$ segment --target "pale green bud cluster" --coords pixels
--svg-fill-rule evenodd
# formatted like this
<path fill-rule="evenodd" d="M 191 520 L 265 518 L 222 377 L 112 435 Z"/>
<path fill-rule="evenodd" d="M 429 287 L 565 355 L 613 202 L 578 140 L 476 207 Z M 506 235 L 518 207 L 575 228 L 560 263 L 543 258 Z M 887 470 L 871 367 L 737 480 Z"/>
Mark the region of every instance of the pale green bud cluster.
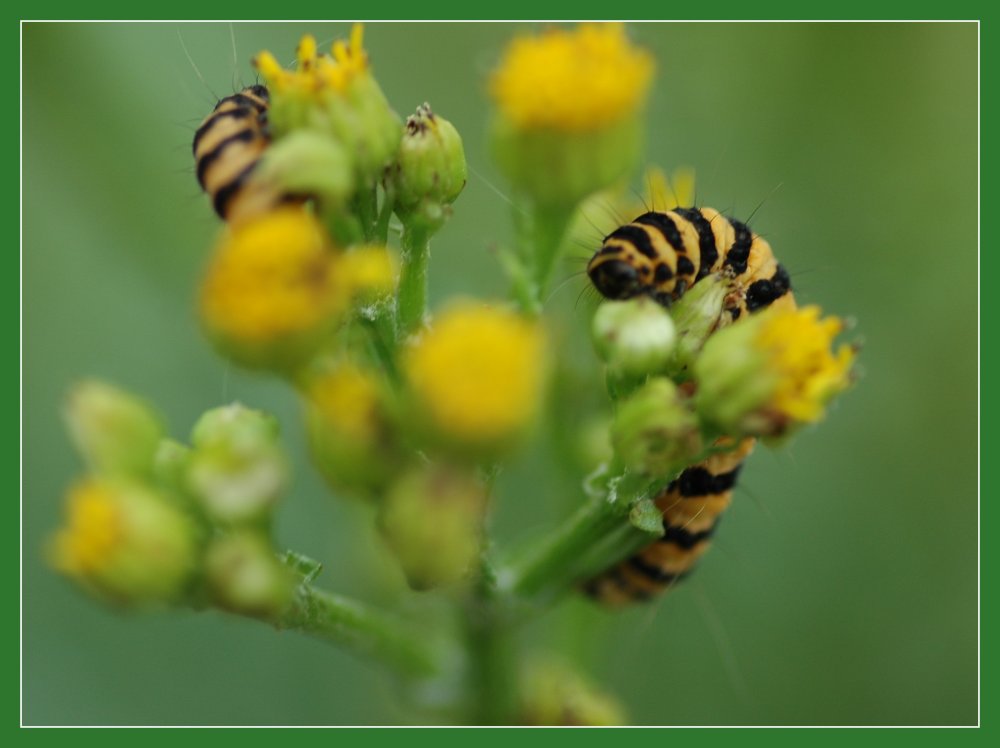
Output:
<path fill-rule="evenodd" d="M 235 404 L 208 411 L 194 424 L 190 447 L 166 436 L 160 419 L 144 401 L 104 383 L 88 382 L 73 389 L 65 413 L 78 448 L 88 464 L 89 474 L 68 491 L 65 526 L 51 538 L 50 555 L 54 565 L 96 593 L 123 605 L 178 604 L 202 605 L 205 601 L 256 615 L 274 615 L 290 601 L 293 588 L 291 572 L 278 560 L 268 535 L 272 512 L 288 483 L 287 461 L 278 443 L 278 423 L 272 416 Z"/>

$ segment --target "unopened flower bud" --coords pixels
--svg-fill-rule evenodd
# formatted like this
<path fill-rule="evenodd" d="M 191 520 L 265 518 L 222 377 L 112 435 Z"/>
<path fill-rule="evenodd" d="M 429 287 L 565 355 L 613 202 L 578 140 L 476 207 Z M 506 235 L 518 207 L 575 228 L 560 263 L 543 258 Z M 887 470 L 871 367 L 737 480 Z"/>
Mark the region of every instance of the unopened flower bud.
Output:
<path fill-rule="evenodd" d="M 294 593 L 295 579 L 293 571 L 280 561 L 271 547 L 263 537 L 253 531 L 238 531 L 214 539 L 207 550 L 205 560 L 205 573 L 214 601 L 221 607 L 241 613 L 266 617 L 277 616 L 288 606 Z"/>
<path fill-rule="evenodd" d="M 531 663 L 526 673 L 522 697 L 521 723 L 526 725 L 539 726 L 613 726 L 625 724 L 625 717 L 622 707 L 611 697 L 600 690 L 580 673 L 564 663 L 552 660 L 542 660 Z"/>
<path fill-rule="evenodd" d="M 161 440 L 154 457 L 153 472 L 153 477 L 157 485 L 162 487 L 174 494 L 183 494 L 187 492 L 187 473 L 192 450 L 176 440 L 166 438 Z"/>
<path fill-rule="evenodd" d="M 349 155 L 340 143 L 317 132 L 300 130 L 293 132 L 271 145 L 266 151 L 255 173 L 255 177 L 274 186 L 280 194 L 309 196 L 317 198 L 324 209 L 345 204 L 354 190 L 354 176 Z"/>
<path fill-rule="evenodd" d="M 433 230 L 447 218 L 448 208 L 464 188 L 467 177 L 466 162 L 461 137 L 451 122 L 433 113 L 429 105 L 424 103 L 407 120 L 397 159 L 388 176 L 395 189 L 395 211 L 405 225 L 417 222 Z"/>
<path fill-rule="evenodd" d="M 200 419 L 193 432 L 194 451 L 190 458 L 187 477 L 189 488 L 211 520 L 222 524 L 250 523 L 266 519 L 288 485 L 288 462 L 276 442 L 277 423 L 268 415 L 235 404 L 208 412 Z"/>
<path fill-rule="evenodd" d="M 222 444 L 238 449 L 260 445 L 272 445 L 278 442 L 280 431 L 279 422 L 273 415 L 247 407 L 237 402 L 227 405 L 211 409 L 202 414 L 192 429 L 191 440 L 195 448 L 207 448 Z"/>
<path fill-rule="evenodd" d="M 665 309 L 650 298 L 641 297 L 625 301 L 608 301 L 601 304 L 594 317 L 592 329 L 595 347 L 612 371 L 634 377 L 661 372 L 673 355 L 676 336 L 673 321 Z"/>
<path fill-rule="evenodd" d="M 305 387 L 308 438 L 314 462 L 331 487 L 336 490 L 367 497 L 377 496 L 393 477 L 391 467 L 397 459 L 397 450 L 388 425 L 383 392 L 380 381 L 373 373 L 352 364 L 344 363 L 310 377 Z"/>
<path fill-rule="evenodd" d="M 847 344 L 833 350 L 833 341 L 843 328 L 842 322 L 833 316 L 821 320 L 819 306 L 801 308 L 770 308 L 717 332 L 707 343 L 694 364 L 694 377 L 698 384 L 697 407 L 703 418 L 715 428 L 731 435 L 780 436 L 796 426 L 821 419 L 830 400 L 849 386 L 855 351 Z"/>
<path fill-rule="evenodd" d="M 100 596 L 124 605 L 141 605 L 176 602 L 182 595 L 196 567 L 198 540 L 195 526 L 170 498 L 146 486 L 118 479 L 89 478 L 74 486 L 67 495 L 67 523 L 52 539 L 50 550 L 52 562 L 57 569 L 73 577 Z"/>
<path fill-rule="evenodd" d="M 701 440 L 698 421 L 693 411 L 672 382 L 664 378 L 654 378 L 620 403 L 611 430 L 611 439 L 617 456 L 629 468 L 653 477 L 663 477 L 677 471 L 701 449 Z"/>
<path fill-rule="evenodd" d="M 482 526 L 486 503 L 485 489 L 473 475 L 441 466 L 422 466 L 403 475 L 390 489 L 386 496 L 379 515 L 379 527 L 386 542 L 399 561 L 411 588 L 422 590 L 457 582 L 470 572 L 480 552 L 483 532 Z"/>
<path fill-rule="evenodd" d="M 677 332 L 678 338 L 671 369 L 678 373 L 686 371 L 709 337 L 714 332 L 722 317 L 725 299 L 732 288 L 732 282 L 726 275 L 719 273 L 703 277 L 675 303 L 670 310 Z"/>
<path fill-rule="evenodd" d="M 163 422 L 146 402 L 129 393 L 100 381 L 86 381 L 75 386 L 70 392 L 64 412 L 71 438 L 91 469 L 101 474 L 144 475 L 151 470 L 155 453 L 164 432 Z"/>

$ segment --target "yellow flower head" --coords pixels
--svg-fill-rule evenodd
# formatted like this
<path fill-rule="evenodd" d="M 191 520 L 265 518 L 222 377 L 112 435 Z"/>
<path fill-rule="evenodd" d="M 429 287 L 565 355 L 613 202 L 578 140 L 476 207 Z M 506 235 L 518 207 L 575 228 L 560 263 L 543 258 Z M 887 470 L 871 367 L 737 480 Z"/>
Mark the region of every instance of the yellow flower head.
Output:
<path fill-rule="evenodd" d="M 467 301 L 456 304 L 438 316 L 433 325 L 407 352 L 403 361 L 405 373 L 417 403 L 430 419 L 435 430 L 457 442 L 475 445 L 491 445 L 503 442 L 515 435 L 531 420 L 538 408 L 545 367 L 543 334 L 537 325 L 511 312 Z"/>
<path fill-rule="evenodd" d="M 599 129 L 633 115 L 642 107 L 652 79 L 654 64 L 650 55 L 630 43 L 621 24 L 584 24 L 573 30 L 552 28 L 537 36 L 524 36 L 513 39 L 490 81 L 490 92 L 504 115 L 517 127 L 579 132 Z"/>
<path fill-rule="evenodd" d="M 393 477 L 399 458 L 393 433 L 387 428 L 386 395 L 381 382 L 375 374 L 348 361 L 339 361 L 335 366 L 310 373 L 303 382 L 303 394 L 307 404 L 307 430 L 312 459 L 320 472 L 336 493 L 371 498 L 380 496 L 388 481 Z"/>
<path fill-rule="evenodd" d="M 140 484 L 122 481 L 88 478 L 71 487 L 67 497 L 65 526 L 50 540 L 49 553 L 53 566 L 72 577 L 94 592 L 118 602 L 131 604 L 173 601 L 182 593 L 195 567 L 197 550 L 197 540 L 194 525 L 166 497 Z"/>
<path fill-rule="evenodd" d="M 120 510 L 112 492 L 106 484 L 91 480 L 78 484 L 71 489 L 67 499 L 67 525 L 54 536 L 52 546 L 52 560 L 57 569 L 75 576 L 84 577 L 95 572 L 105 563 L 120 540 L 122 532 L 122 520 Z"/>
<path fill-rule="evenodd" d="M 310 344 L 318 342 L 346 303 L 336 277 L 336 255 L 330 251 L 323 227 L 306 209 L 288 206 L 237 227 L 225 235 L 211 263 L 201 291 L 201 311 L 206 328 L 227 352 L 245 365 L 276 366 L 286 363 L 284 354 L 296 358 L 312 353 Z"/>
<path fill-rule="evenodd" d="M 383 297 L 392 292 L 395 287 L 398 270 L 396 258 L 384 245 L 364 245 L 353 249 L 341 256 L 338 267 L 338 273 L 347 293 L 363 301 Z"/>
<path fill-rule="evenodd" d="M 820 318 L 820 310 L 816 305 L 799 309 L 784 306 L 774 307 L 718 331 L 709 338 L 694 364 L 698 409 L 706 419 L 726 432 L 758 436 L 779 436 L 798 424 L 820 420 L 828 402 L 850 385 L 855 350 L 844 344 L 834 351 L 833 340 L 843 329 L 842 321 L 834 317 Z"/>
<path fill-rule="evenodd" d="M 370 374 L 352 364 L 342 364 L 330 371 L 319 375 L 310 381 L 307 388 L 307 397 L 327 425 L 335 429 L 340 437 L 359 442 L 370 442 L 376 437 L 379 425 L 380 389 L 378 381 Z"/>
<path fill-rule="evenodd" d="M 310 35 L 303 36 L 297 49 L 297 70 L 284 69 L 271 52 L 263 51 L 254 60 L 254 64 L 270 89 L 278 93 L 296 92 L 308 95 L 326 91 L 344 93 L 352 81 L 368 72 L 369 67 L 367 55 L 363 48 L 363 25 L 355 24 L 352 29 L 349 42 L 338 40 L 334 42 L 330 54 L 319 54 L 315 38 Z"/>
<path fill-rule="evenodd" d="M 765 353 L 769 368 L 777 381 L 771 405 L 774 409 L 797 422 L 814 422 L 822 417 L 826 403 L 849 386 L 851 369 L 855 356 L 854 350 L 848 345 L 841 345 L 835 353 L 832 346 L 834 338 L 843 330 L 843 322 L 834 316 L 820 319 L 821 309 L 817 306 L 809 306 L 798 310 L 786 308 L 776 309 L 767 316 L 757 332 L 754 344 L 757 349 Z"/>

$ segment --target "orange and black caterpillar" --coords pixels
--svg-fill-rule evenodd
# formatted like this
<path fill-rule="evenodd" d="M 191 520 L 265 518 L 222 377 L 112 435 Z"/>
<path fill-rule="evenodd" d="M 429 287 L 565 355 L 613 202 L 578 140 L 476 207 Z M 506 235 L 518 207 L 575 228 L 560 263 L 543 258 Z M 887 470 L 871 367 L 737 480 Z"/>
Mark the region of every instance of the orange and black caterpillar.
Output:
<path fill-rule="evenodd" d="M 646 295 L 665 305 L 680 298 L 694 283 L 713 272 L 728 271 L 734 278 L 734 292 L 727 301 L 728 321 L 736 320 L 743 311 L 753 312 L 782 299 L 794 305 L 790 292 L 790 280 L 786 270 L 775 259 L 768 243 L 745 224 L 725 217 L 712 208 L 678 208 L 665 212 L 646 212 L 606 236 L 602 246 L 588 264 L 587 272 L 597 291 L 608 299 L 624 299 Z"/>
<path fill-rule="evenodd" d="M 752 313 L 772 305 L 795 306 L 787 271 L 775 260 L 769 244 L 743 223 L 725 217 L 711 208 L 677 208 L 664 212 L 647 212 L 609 234 L 588 265 L 588 273 L 596 290 L 608 299 L 623 299 L 646 295 L 668 306 L 692 286 L 711 273 L 726 272 L 732 280 L 732 290 L 727 296 L 719 326 L 730 324 L 745 312 Z M 634 555 L 584 583 L 583 592 L 599 601 L 613 606 L 648 599 L 689 575 L 707 548 L 724 510 L 728 507 L 738 473 L 755 440 L 747 438 L 734 445 L 720 440 L 718 447 L 734 446 L 684 470 L 653 500 L 663 516 L 664 535 Z"/>
<path fill-rule="evenodd" d="M 267 126 L 267 118 L 270 98 L 268 89 L 262 85 L 254 85 L 221 99 L 195 132 L 192 148 L 196 164 L 196 174 L 200 185 L 211 198 L 216 214 L 230 223 L 264 212 L 282 200 L 282 196 L 266 185 L 252 179 L 253 173 L 270 142 Z"/>

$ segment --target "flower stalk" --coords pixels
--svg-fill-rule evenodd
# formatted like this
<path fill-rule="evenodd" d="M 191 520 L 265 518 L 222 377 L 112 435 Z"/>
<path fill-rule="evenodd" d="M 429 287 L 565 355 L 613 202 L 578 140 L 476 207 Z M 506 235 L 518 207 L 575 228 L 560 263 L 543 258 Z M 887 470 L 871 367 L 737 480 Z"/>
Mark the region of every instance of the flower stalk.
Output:
<path fill-rule="evenodd" d="M 277 628 L 295 630 L 326 640 L 360 655 L 378 660 L 411 677 L 430 677 L 442 671 L 445 657 L 442 648 L 429 641 L 425 632 L 419 632 L 388 614 L 354 600 L 303 583 L 298 588 L 288 609 L 274 622 Z"/>
<path fill-rule="evenodd" d="M 430 255 L 430 240 L 431 232 L 427 227 L 417 224 L 405 227 L 401 238 L 402 256 L 402 263 L 397 301 L 397 328 L 400 339 L 405 338 L 417 332 L 424 324 L 426 316 L 428 285 L 428 270 Z"/>

